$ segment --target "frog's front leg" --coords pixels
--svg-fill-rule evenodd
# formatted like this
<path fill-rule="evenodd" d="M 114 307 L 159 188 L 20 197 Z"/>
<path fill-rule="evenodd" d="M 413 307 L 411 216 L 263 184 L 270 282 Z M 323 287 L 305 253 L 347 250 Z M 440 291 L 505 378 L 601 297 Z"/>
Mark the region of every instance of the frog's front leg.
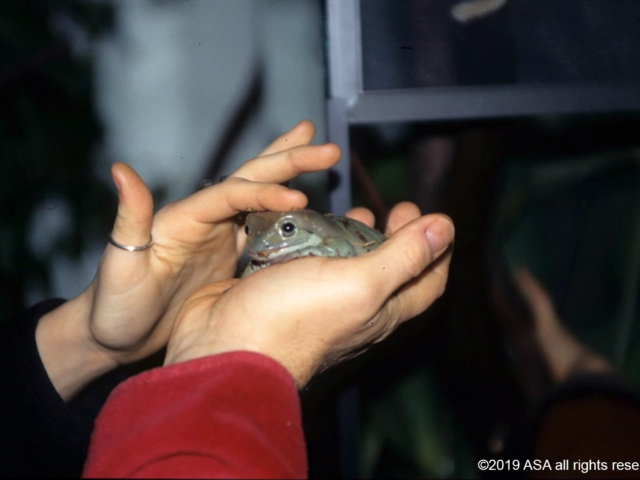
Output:
<path fill-rule="evenodd" d="M 346 239 L 338 237 L 330 237 L 325 239 L 321 244 L 315 247 L 317 249 L 322 249 L 326 251 L 322 256 L 333 257 L 349 257 L 356 256 L 356 251 L 351 242 Z"/>
<path fill-rule="evenodd" d="M 320 244 L 308 246 L 297 250 L 292 257 L 295 258 L 300 258 L 313 256 L 330 257 L 350 257 L 356 255 L 356 251 L 349 241 L 345 239 L 337 237 L 331 237 L 323 240 Z"/>
<path fill-rule="evenodd" d="M 249 261 L 249 262 L 246 266 L 241 275 L 241 278 L 247 277 L 249 275 L 262 268 L 256 265 L 251 261 Z"/>

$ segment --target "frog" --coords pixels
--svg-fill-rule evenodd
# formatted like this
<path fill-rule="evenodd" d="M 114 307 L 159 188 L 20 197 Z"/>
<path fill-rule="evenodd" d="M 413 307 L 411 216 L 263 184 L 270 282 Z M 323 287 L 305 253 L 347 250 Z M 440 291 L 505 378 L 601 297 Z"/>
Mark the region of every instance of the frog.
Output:
<path fill-rule="evenodd" d="M 245 232 L 247 236 L 247 250 L 251 260 L 242 273 L 242 278 L 271 265 L 282 263 L 295 259 L 313 256 L 332 257 L 354 257 L 373 251 L 386 240 L 385 235 L 361 222 L 348 217 L 324 214 L 308 209 L 283 212 L 264 212 L 250 213 L 246 218 Z"/>

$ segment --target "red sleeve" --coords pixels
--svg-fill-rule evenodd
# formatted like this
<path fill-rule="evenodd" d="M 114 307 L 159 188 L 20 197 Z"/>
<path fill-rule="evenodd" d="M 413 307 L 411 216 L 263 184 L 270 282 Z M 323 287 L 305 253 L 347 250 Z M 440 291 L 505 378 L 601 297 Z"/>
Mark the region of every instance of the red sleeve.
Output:
<path fill-rule="evenodd" d="M 280 364 L 265 356 L 248 352 L 232 352 L 208 357 L 145 372 L 123 383 L 112 393 L 96 421 L 83 477 L 262 477 L 301 478 L 307 476 L 307 464 L 298 394 L 293 378 Z"/>

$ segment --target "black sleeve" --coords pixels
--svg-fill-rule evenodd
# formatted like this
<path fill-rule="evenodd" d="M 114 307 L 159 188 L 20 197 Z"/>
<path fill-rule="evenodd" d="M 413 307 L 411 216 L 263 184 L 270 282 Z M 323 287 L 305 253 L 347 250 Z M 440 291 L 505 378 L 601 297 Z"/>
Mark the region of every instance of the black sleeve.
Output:
<path fill-rule="evenodd" d="M 114 371 L 88 387 L 69 404 L 65 403 L 53 386 L 40 359 L 35 340 L 35 328 L 41 316 L 62 304 L 64 300 L 54 299 L 39 303 L 19 317 L 0 324 L 0 439 L 0 477 L 11 476 L 72 476 L 79 477 L 84 463 L 94 419 L 112 389 L 127 376 L 123 371 Z"/>

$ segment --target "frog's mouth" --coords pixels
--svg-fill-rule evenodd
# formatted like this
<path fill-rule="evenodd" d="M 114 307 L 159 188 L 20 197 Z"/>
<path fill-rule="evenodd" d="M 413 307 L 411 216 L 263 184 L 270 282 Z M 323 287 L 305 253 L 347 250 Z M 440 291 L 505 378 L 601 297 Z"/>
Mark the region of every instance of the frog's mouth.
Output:
<path fill-rule="evenodd" d="M 312 253 L 302 253 L 299 248 L 299 245 L 293 245 L 291 246 L 283 247 L 266 250 L 262 250 L 258 252 L 253 252 L 249 249 L 248 253 L 251 259 L 251 263 L 256 267 L 263 268 L 273 264 L 284 263 L 293 259 L 314 256 L 316 256 Z"/>

